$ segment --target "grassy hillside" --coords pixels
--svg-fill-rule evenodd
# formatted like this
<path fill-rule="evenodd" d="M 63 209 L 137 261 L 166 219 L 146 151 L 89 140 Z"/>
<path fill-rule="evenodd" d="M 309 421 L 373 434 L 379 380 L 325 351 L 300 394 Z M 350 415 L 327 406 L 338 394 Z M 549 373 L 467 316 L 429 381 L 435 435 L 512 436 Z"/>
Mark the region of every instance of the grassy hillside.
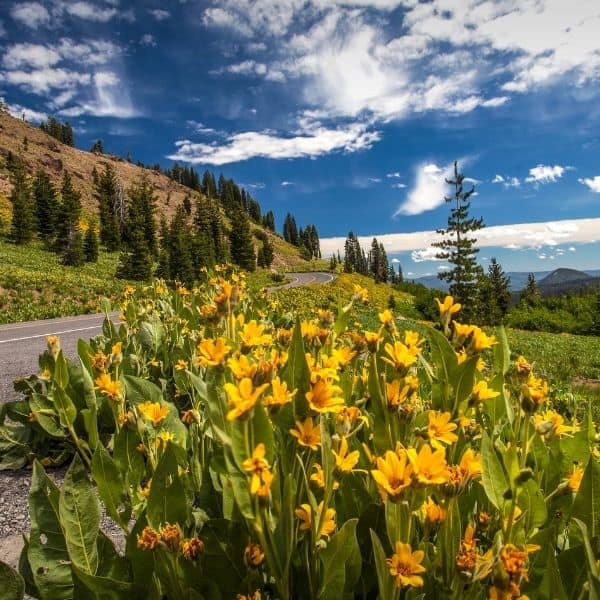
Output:
<path fill-rule="evenodd" d="M 157 216 L 164 214 L 170 217 L 186 196 L 196 193 L 163 174 L 131 164 L 121 158 L 107 154 L 100 155 L 84 151 L 62 144 L 36 126 L 15 118 L 0 110 L 0 186 L 0 233 L 7 230 L 10 219 L 10 203 L 7 199 L 12 187 L 5 164 L 5 159 L 9 151 L 22 158 L 29 172 L 33 173 L 40 168 L 45 170 L 54 184 L 59 187 L 65 170 L 69 172 L 72 177 L 74 187 L 81 193 L 84 216 L 91 216 L 97 212 L 97 203 L 93 194 L 92 173 L 94 168 L 101 173 L 107 163 L 112 165 L 123 188 L 127 190 L 143 176 L 147 177 L 154 190 L 156 198 Z M 321 264 L 314 265 L 302 258 L 298 249 L 259 225 L 253 224 L 254 228 L 263 231 L 269 236 L 275 247 L 275 258 L 272 267 L 278 270 L 301 270 L 323 268 Z"/>

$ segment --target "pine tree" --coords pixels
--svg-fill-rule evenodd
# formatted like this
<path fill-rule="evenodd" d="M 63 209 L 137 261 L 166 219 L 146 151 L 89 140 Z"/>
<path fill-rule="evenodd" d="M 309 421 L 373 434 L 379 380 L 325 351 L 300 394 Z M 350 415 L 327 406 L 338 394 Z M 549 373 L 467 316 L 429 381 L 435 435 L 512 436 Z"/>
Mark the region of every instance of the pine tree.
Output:
<path fill-rule="evenodd" d="M 522 291 L 520 295 L 520 304 L 526 304 L 532 306 L 538 305 L 541 301 L 541 297 L 534 274 L 533 273 L 529 273 L 526 286 Z"/>
<path fill-rule="evenodd" d="M 275 220 L 273 212 L 270 209 L 263 217 L 262 221 L 265 228 L 270 230 L 274 232 L 275 230 Z"/>
<path fill-rule="evenodd" d="M 231 261 L 247 271 L 254 271 L 256 266 L 256 258 L 250 224 L 247 214 L 240 208 L 231 215 L 231 224 L 232 228 L 229 236 L 231 257 Z"/>
<path fill-rule="evenodd" d="M 259 248 L 257 254 L 257 263 L 259 267 L 268 268 L 270 267 L 273 261 L 274 257 L 274 248 L 267 234 L 263 233 L 261 237 L 262 244 Z"/>
<path fill-rule="evenodd" d="M 471 235 L 476 231 L 484 227 L 483 220 L 469 217 L 470 204 L 469 199 L 475 191 L 475 187 L 465 191 L 463 184 L 465 177 L 458 172 L 458 163 L 454 162 L 454 179 L 446 179 L 447 184 L 454 186 L 454 191 L 452 197 L 445 197 L 446 202 L 456 202 L 455 207 L 451 208 L 447 229 L 436 230 L 445 238 L 431 245 L 442 250 L 435 255 L 439 260 L 447 260 L 454 267 L 449 270 L 438 273 L 438 277 L 450 283 L 449 291 L 454 298 L 463 305 L 463 314 L 468 317 L 470 312 L 474 310 L 477 296 L 477 280 L 480 270 L 475 259 L 478 249 L 474 247 L 477 240 Z"/>
<path fill-rule="evenodd" d="M 13 188 L 10 198 L 12 205 L 11 239 L 17 244 L 24 244 L 30 241 L 34 236 L 36 227 L 35 216 L 31 199 L 31 190 L 24 163 L 20 159 L 17 159 L 10 173 L 10 177 Z"/>
<path fill-rule="evenodd" d="M 100 154 L 104 154 L 104 150 L 102 140 L 99 139 L 95 141 L 90 150 L 91 153 Z"/>
<path fill-rule="evenodd" d="M 202 267 L 213 267 L 216 262 L 215 242 L 212 235 L 213 229 L 213 218 L 214 210 L 211 202 L 208 198 L 198 197 L 196 204 L 196 210 L 194 218 L 194 224 L 195 228 L 193 245 L 194 263 L 197 272 Z"/>
<path fill-rule="evenodd" d="M 121 230 L 122 226 L 118 212 L 119 206 L 121 199 L 121 191 L 118 182 L 116 173 L 113 166 L 107 163 L 104 172 L 99 176 L 96 171 L 95 184 L 95 195 L 98 202 L 99 209 L 100 231 L 100 238 L 103 245 L 110 251 L 115 251 L 119 249 L 121 245 Z"/>
<path fill-rule="evenodd" d="M 65 171 L 63 178 L 61 189 L 61 201 L 59 205 L 55 230 L 56 234 L 54 246 L 56 251 L 63 256 L 63 261 L 67 264 L 74 264 L 70 261 L 79 261 L 79 248 L 76 246 L 82 242 L 81 236 L 77 237 L 81 205 L 80 194 L 73 187 L 70 175 Z M 71 248 L 72 244 L 76 247 Z"/>
<path fill-rule="evenodd" d="M 397 282 L 397 283 L 401 284 L 404 283 L 404 280 L 402 267 L 400 263 L 398 263 Z"/>
<path fill-rule="evenodd" d="M 169 258 L 169 270 L 171 279 L 183 282 L 189 284 L 193 283 L 195 276 L 192 246 L 191 242 L 192 236 L 188 222 L 188 218 L 184 208 L 181 204 L 177 209 L 170 225 L 167 245 Z"/>
<path fill-rule="evenodd" d="M 286 216 L 283 227 L 283 232 L 284 240 L 292 245 L 299 246 L 300 240 L 299 236 L 296 222 L 294 217 L 289 213 Z"/>
<path fill-rule="evenodd" d="M 85 262 L 97 262 L 99 255 L 99 248 L 98 237 L 94 226 L 90 225 L 86 231 L 83 240 L 83 250 Z"/>
<path fill-rule="evenodd" d="M 209 198 L 213 199 L 217 198 L 217 189 L 214 176 L 210 171 L 206 170 L 204 173 L 202 180 L 202 185 L 201 187 L 203 194 Z"/>
<path fill-rule="evenodd" d="M 62 259 L 64 265 L 78 267 L 83 265 L 85 261 L 84 238 L 80 230 L 75 230 L 70 240 L 68 246 L 63 250 Z"/>
<path fill-rule="evenodd" d="M 488 270 L 488 277 L 490 282 L 491 292 L 491 301 L 490 306 L 491 324 L 496 325 L 502 322 L 507 313 L 510 306 L 511 299 L 510 288 L 510 278 L 504 272 L 500 264 L 492 257 Z"/>

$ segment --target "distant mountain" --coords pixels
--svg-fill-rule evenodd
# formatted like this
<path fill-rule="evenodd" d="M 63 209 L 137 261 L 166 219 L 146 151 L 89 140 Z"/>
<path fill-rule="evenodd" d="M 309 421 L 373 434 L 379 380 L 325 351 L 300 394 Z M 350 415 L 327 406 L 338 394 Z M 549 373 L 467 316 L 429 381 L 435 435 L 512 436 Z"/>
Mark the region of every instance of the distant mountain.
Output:
<path fill-rule="evenodd" d="M 600 269 L 581 271 L 573 269 L 560 268 L 553 271 L 538 271 L 533 273 L 539 286 L 545 287 L 542 291 L 546 294 L 551 288 L 556 287 L 561 290 L 558 293 L 569 291 L 569 289 L 580 289 L 600 283 Z M 511 291 L 515 293 L 525 288 L 529 272 L 509 272 L 506 274 L 510 277 L 511 285 Z M 447 282 L 439 280 L 436 276 L 426 276 L 413 279 L 416 282 L 431 288 L 445 291 L 449 290 Z"/>

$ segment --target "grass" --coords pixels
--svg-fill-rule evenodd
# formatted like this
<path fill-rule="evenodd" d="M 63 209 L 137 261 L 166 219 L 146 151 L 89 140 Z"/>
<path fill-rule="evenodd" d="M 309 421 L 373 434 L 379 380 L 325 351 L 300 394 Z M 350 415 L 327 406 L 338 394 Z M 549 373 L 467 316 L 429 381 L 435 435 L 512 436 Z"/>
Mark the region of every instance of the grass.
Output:
<path fill-rule="evenodd" d="M 116 299 L 122 292 L 127 283 L 114 277 L 119 255 L 100 252 L 99 263 L 90 263 L 78 268 L 61 265 L 58 255 L 44 250 L 42 243 L 37 242 L 22 246 L 17 246 L 0 238 L 0 254 L 2 258 L 0 265 L 0 323 L 6 323 L 98 312 L 103 298 Z"/>

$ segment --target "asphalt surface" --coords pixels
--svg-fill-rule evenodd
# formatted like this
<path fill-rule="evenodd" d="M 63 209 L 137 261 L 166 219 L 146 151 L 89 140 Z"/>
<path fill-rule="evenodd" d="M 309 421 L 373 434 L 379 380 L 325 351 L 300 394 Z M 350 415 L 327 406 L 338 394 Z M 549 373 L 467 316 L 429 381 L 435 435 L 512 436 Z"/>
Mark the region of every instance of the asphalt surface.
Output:
<path fill-rule="evenodd" d="M 0 402 L 16 399 L 16 394 L 13 389 L 13 380 L 37 372 L 38 368 L 38 357 L 46 347 L 46 335 L 59 335 L 62 349 L 66 357 L 75 359 L 77 343 L 80 338 L 88 339 L 100 333 L 104 317 L 103 313 L 4 325 L 0 325 Z M 292 280 L 287 284 L 269 289 L 274 290 L 313 284 L 324 284 L 333 281 L 335 275 L 324 272 L 315 272 L 311 273 L 290 273 L 285 275 Z M 117 313 L 111 313 L 111 318 L 118 325 Z"/>

